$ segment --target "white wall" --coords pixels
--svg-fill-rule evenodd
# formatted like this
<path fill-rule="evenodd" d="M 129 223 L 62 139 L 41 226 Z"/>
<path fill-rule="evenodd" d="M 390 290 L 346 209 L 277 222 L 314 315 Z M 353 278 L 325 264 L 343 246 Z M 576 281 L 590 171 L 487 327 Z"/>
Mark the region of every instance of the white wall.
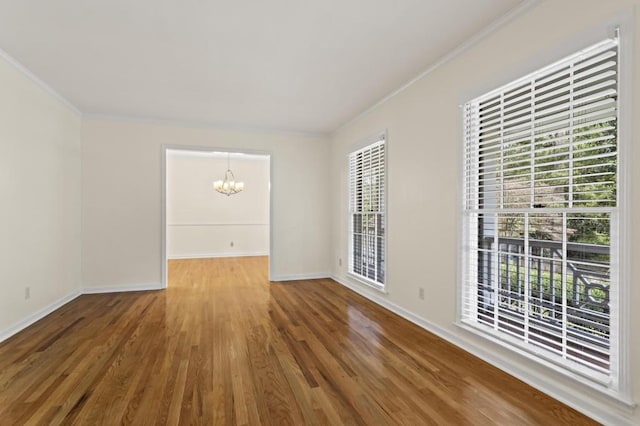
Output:
<path fill-rule="evenodd" d="M 241 193 L 229 196 L 218 193 L 212 187 L 212 181 L 223 179 L 227 164 L 227 158 L 225 153 L 179 150 L 169 150 L 167 156 L 167 258 L 190 258 L 269 255 L 269 188 L 270 178 L 269 157 L 264 155 L 230 154 L 230 167 L 237 180 L 245 183 L 245 188 Z"/>
<path fill-rule="evenodd" d="M 0 285 L 0 341 L 39 317 L 38 313 L 43 313 L 78 294 L 80 286 L 80 142 L 81 117 L 74 112 L 5 60 L 0 57 Z M 25 287 L 30 287 L 31 298 L 25 299 Z"/>
<path fill-rule="evenodd" d="M 462 346 L 468 348 L 550 393 L 600 419 L 611 423 L 630 422 L 640 425 L 640 413 L 636 410 L 635 414 L 598 392 L 540 366 L 473 335 L 456 326 L 459 219 L 461 204 L 461 174 L 462 116 L 459 107 L 464 101 L 561 58 L 590 42 L 590 37 L 605 38 L 604 23 L 620 16 L 637 24 L 636 1 L 565 0 L 561 1 L 541 1 L 509 23 L 357 119 L 335 132 L 332 139 L 333 185 L 336 190 L 333 197 L 333 272 L 336 279 L 396 310 Z M 388 129 L 388 294 L 379 293 L 349 279 L 346 274 L 346 260 L 339 267 L 338 258 L 347 259 L 348 212 L 347 205 L 347 155 L 352 145 L 384 129 Z M 640 334 L 633 329 L 631 345 L 633 399 L 640 402 Z M 635 282 L 640 273 L 640 263 L 634 262 L 632 273 L 631 307 L 640 306 L 640 289 Z M 640 208 L 640 168 L 634 167 L 632 180 L 634 212 Z M 633 77 L 634 89 L 626 88 L 636 107 L 640 108 L 638 92 L 639 82 L 637 70 Z M 640 248 L 640 227 L 633 226 L 632 250 L 635 254 Z M 631 325 L 640 324 L 640 309 L 633 309 Z M 417 292 L 423 286 L 432 297 L 420 300 Z M 636 38 L 633 61 L 638 64 L 640 43 Z M 632 163 L 640 163 L 640 150 L 634 147 Z M 633 123 L 634 140 L 640 133 L 639 120 Z"/>
<path fill-rule="evenodd" d="M 271 153 L 272 185 L 272 277 L 278 280 L 298 277 L 327 276 L 330 272 L 330 218 L 330 198 L 327 169 L 330 148 L 327 137 L 307 135 L 241 131 L 93 119 L 85 119 L 83 123 L 83 146 L 82 150 L 83 172 L 83 229 L 83 285 L 92 288 L 123 289 L 129 287 L 159 286 L 161 282 L 161 234 L 162 154 L 163 146 L 213 147 L 242 151 L 266 151 Z"/>

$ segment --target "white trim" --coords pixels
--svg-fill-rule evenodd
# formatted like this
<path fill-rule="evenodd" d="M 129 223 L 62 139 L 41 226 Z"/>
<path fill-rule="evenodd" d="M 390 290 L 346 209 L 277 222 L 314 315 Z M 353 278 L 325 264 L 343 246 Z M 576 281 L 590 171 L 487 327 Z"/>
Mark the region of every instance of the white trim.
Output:
<path fill-rule="evenodd" d="M 274 275 L 270 276 L 269 280 L 272 282 L 290 281 L 305 280 L 325 279 L 331 277 L 331 273 L 325 272 L 319 272 L 317 273 L 288 274 L 274 276 Z"/>
<path fill-rule="evenodd" d="M 277 191 L 277 186 L 274 186 L 274 169 L 275 171 L 274 163 L 275 159 L 273 153 L 269 152 L 269 255 L 269 266 L 268 273 L 270 282 L 271 281 L 274 273 L 276 252 L 274 242 L 275 238 L 274 219 L 274 213 L 275 209 L 274 204 L 274 187 Z"/>
<path fill-rule="evenodd" d="M 610 382 L 610 378 L 605 374 L 592 375 L 592 371 L 578 363 L 573 363 L 570 368 L 559 356 L 555 357 L 547 351 L 541 348 L 527 346 L 527 344 L 511 336 L 500 332 L 487 325 L 477 325 L 471 321 L 463 319 L 454 324 L 463 329 L 480 337 L 488 340 L 535 362 L 540 363 L 560 374 L 562 374 L 587 386 L 593 387 L 596 384 L 601 387 L 600 391 L 613 398 L 620 401 L 625 405 L 630 407 L 634 404 L 629 400 L 619 399 L 616 393 L 611 391 L 607 387 Z"/>
<path fill-rule="evenodd" d="M 460 45 L 438 60 L 432 65 L 415 77 L 397 89 L 388 94 L 352 118 L 337 127 L 330 135 L 333 136 L 337 133 L 371 112 L 381 105 L 403 92 L 416 83 L 476 45 L 487 37 L 512 21 L 516 18 L 524 13 L 541 0 L 526 0 L 515 7 Z"/>
<path fill-rule="evenodd" d="M 352 281 L 356 284 L 362 285 L 372 289 L 383 294 L 388 294 L 387 290 L 386 285 L 382 285 L 372 280 L 370 280 L 362 276 L 353 273 L 349 271 L 346 272 L 346 277 Z M 385 282 L 386 280 L 386 268 L 385 270 Z"/>
<path fill-rule="evenodd" d="M 177 223 L 175 224 L 167 224 L 168 227 L 202 227 L 209 226 L 214 227 L 219 226 L 217 227 L 228 226 L 268 226 L 270 223 Z"/>
<path fill-rule="evenodd" d="M 392 275 L 392 268 L 389 267 L 389 228 L 390 221 L 389 216 L 389 197 L 391 185 L 390 186 L 391 178 L 390 180 L 391 173 L 389 173 L 390 155 L 389 155 L 393 148 L 389 141 L 389 133 L 388 128 L 384 128 L 385 146 L 385 161 L 384 165 L 385 169 L 385 188 L 384 186 L 385 196 L 384 202 L 385 204 L 384 217 L 385 225 L 384 248 L 384 260 L 385 264 L 384 277 L 384 284 L 382 288 L 377 290 L 381 293 L 388 294 L 390 290 L 389 284 L 393 281 L 389 279 Z"/>
<path fill-rule="evenodd" d="M 196 146 L 168 144 L 161 146 L 161 182 L 162 186 L 161 191 L 161 280 L 162 288 L 167 288 L 168 284 L 167 261 L 168 263 L 167 242 L 167 219 L 166 215 L 167 207 L 167 151 L 173 150 L 182 151 L 209 152 L 239 153 L 250 154 L 263 155 L 269 158 L 269 177 L 270 181 L 269 190 L 269 253 L 269 279 L 272 281 L 274 267 L 275 263 L 274 236 L 274 187 L 273 183 L 274 171 L 274 154 L 269 150 L 258 150 L 230 147 L 222 147 Z"/>
<path fill-rule="evenodd" d="M 619 314 L 618 339 L 619 343 L 618 364 L 621 372 L 618 376 L 618 392 L 631 401 L 633 396 L 631 386 L 631 327 L 632 323 L 631 308 L 631 284 L 633 277 L 631 269 L 634 257 L 632 252 L 633 246 L 631 237 L 633 233 L 633 214 L 631 207 L 633 200 L 631 189 L 633 185 L 631 170 L 632 165 L 629 159 L 633 158 L 633 131 L 634 119 L 633 110 L 635 63 L 637 59 L 635 53 L 635 40 L 636 32 L 634 15 L 626 15 L 618 20 L 619 54 L 619 74 L 618 81 L 619 87 L 624 87 L 623 91 L 618 90 L 618 208 L 619 215 L 618 220 L 619 231 L 618 236 L 618 264 L 617 268 L 619 288 L 617 305 Z"/>
<path fill-rule="evenodd" d="M 375 133 L 367 137 L 365 137 L 350 145 L 348 155 L 350 155 L 364 150 L 377 144 L 387 144 L 387 129 Z M 385 148 L 386 151 L 386 145 Z"/>
<path fill-rule="evenodd" d="M 250 154 L 233 152 L 229 152 L 201 151 L 175 150 L 170 150 L 169 155 L 177 158 L 186 156 L 190 159 L 197 159 L 212 160 L 210 159 L 226 160 L 228 157 L 235 160 L 236 159 L 246 161 L 266 161 L 266 156 L 262 154 Z"/>
<path fill-rule="evenodd" d="M 82 294 L 80 290 L 74 290 L 66 295 L 43 308 L 25 318 L 25 319 L 13 324 L 5 330 L 0 331 L 0 342 L 4 341 L 28 327 L 43 318 L 52 313 L 66 304 L 80 296 Z"/>
<path fill-rule="evenodd" d="M 310 137 L 326 137 L 330 135 L 330 132 L 314 131 L 308 131 L 261 126 L 257 126 L 209 121 L 181 119 L 169 119 L 112 114 L 86 113 L 82 116 L 86 119 L 98 121 L 108 121 L 125 123 L 140 124 L 188 128 L 213 129 L 224 131 L 260 134 L 271 134 Z M 243 151 L 233 151 L 236 152 L 245 152 Z"/>
<path fill-rule="evenodd" d="M 161 221 L 160 225 L 161 227 L 160 231 L 161 235 L 161 287 L 165 290 L 168 286 L 168 264 L 167 241 L 168 228 L 167 227 L 167 188 L 168 184 L 167 173 L 168 152 L 170 148 L 163 146 L 161 148 L 161 201 L 160 205 Z"/>
<path fill-rule="evenodd" d="M 333 275 L 331 279 L 388 310 L 415 324 L 454 345 L 518 379 L 561 402 L 604 424 L 626 425 L 630 426 L 634 424 L 631 419 L 611 412 L 611 406 L 589 398 L 585 398 L 580 391 L 566 392 L 561 388 L 548 381 L 516 363 L 475 345 L 463 338 L 437 325 L 432 322 L 397 305 L 387 299 L 366 291 L 362 288 L 353 285 Z M 619 403 L 619 407 L 631 414 L 632 410 L 628 405 Z"/>
<path fill-rule="evenodd" d="M 634 405 L 631 383 L 631 321 L 630 290 L 632 257 L 631 248 L 632 223 L 631 200 L 631 174 L 629 161 L 633 145 L 631 139 L 633 123 L 633 82 L 635 58 L 635 27 L 634 14 L 627 12 L 588 28 L 569 38 L 558 47 L 552 48 L 550 53 L 544 55 L 545 58 L 551 55 L 556 61 L 558 56 L 572 56 L 567 54 L 567 45 L 579 51 L 586 44 L 594 44 L 599 40 L 615 36 L 615 29 L 619 28 L 618 48 L 619 72 L 618 84 L 625 90 L 618 90 L 618 168 L 618 222 L 619 226 L 618 241 L 612 241 L 612 248 L 617 244 L 619 257 L 612 253 L 611 263 L 612 269 L 612 278 L 617 272 L 619 288 L 617 294 L 611 293 L 612 302 L 617 302 L 618 312 L 617 348 L 612 348 L 612 389 L 590 386 L 595 390 L 629 407 Z M 464 130 L 459 134 L 462 150 L 459 166 L 460 184 L 457 188 L 461 203 L 458 227 L 458 252 L 456 318 L 461 318 L 462 306 L 462 283 L 467 266 L 461 254 L 466 251 L 464 235 L 464 193 L 465 177 L 463 164 L 465 148 Z M 462 110 L 461 122 L 464 123 L 464 110 Z M 612 220 L 612 228 L 616 219 L 614 214 Z M 545 209 L 534 209 L 538 212 Z M 575 48 L 576 44 L 582 47 Z M 538 55 L 537 60 L 543 55 Z"/>
<path fill-rule="evenodd" d="M 388 196 L 389 192 L 388 169 L 388 150 L 389 146 L 388 139 L 388 131 L 386 128 L 378 132 L 351 145 L 347 154 L 348 186 L 347 194 L 348 220 L 347 247 L 347 274 L 351 277 L 385 294 L 388 280 L 388 237 L 389 233 L 388 226 L 389 222 L 388 217 Z M 382 144 L 384 159 L 383 169 L 384 183 L 384 203 L 383 218 L 385 231 L 384 234 L 384 282 L 380 283 L 352 272 L 353 260 L 353 224 L 351 207 L 352 205 L 352 180 L 351 159 L 352 155 L 375 148 L 375 147 Z"/>
<path fill-rule="evenodd" d="M 46 83 L 34 74 L 26 67 L 19 62 L 5 51 L 0 48 L 0 58 L 4 59 L 11 66 L 24 76 L 30 80 L 47 93 L 58 101 L 65 107 L 78 116 L 83 118 L 83 113 L 74 105 L 68 100 Z"/>
<path fill-rule="evenodd" d="M 467 87 L 459 91 L 458 104 L 460 108 L 466 103 L 498 87 L 504 86 L 515 80 L 539 70 L 543 67 L 568 57 L 576 52 L 593 45 L 607 38 L 615 37 L 615 28 L 622 27 L 626 33 L 629 27 L 634 27 L 628 13 L 622 13 L 602 22 L 588 27 L 549 45 L 548 47 L 528 56 L 517 63 L 503 69 L 496 70 L 486 76 L 485 80 L 471 87 Z"/>
<path fill-rule="evenodd" d="M 258 252 L 242 252 L 238 253 L 234 252 L 218 253 L 206 253 L 188 254 L 168 255 L 167 258 L 168 260 L 189 259 L 212 258 L 244 257 L 265 256 L 269 255 L 268 251 L 262 251 Z"/>
<path fill-rule="evenodd" d="M 567 337 L 566 322 L 562 321 L 562 357 L 543 356 L 543 351 L 539 352 L 542 364 L 557 372 L 564 372 L 558 365 L 565 365 L 568 376 L 605 394 L 627 403 L 631 400 L 629 392 L 619 388 L 619 379 L 628 374 L 628 370 L 618 368 L 618 352 L 626 352 L 621 346 L 617 334 L 617 325 L 620 321 L 617 307 L 619 286 L 624 284 L 616 280 L 616 271 L 619 266 L 616 256 L 618 248 L 616 237 L 618 230 L 614 223 L 618 207 L 596 209 L 575 207 L 572 203 L 573 180 L 569 181 L 569 204 L 561 209 L 504 208 L 501 198 L 498 206 L 488 202 L 488 207 L 479 210 L 477 199 L 493 190 L 494 198 L 501 197 L 504 190 L 502 181 L 485 193 L 482 189 L 474 188 L 475 179 L 490 176 L 490 173 L 499 173 L 501 177 L 508 164 L 513 164 L 513 158 L 508 160 L 502 156 L 505 142 L 503 132 L 510 128 L 503 123 L 506 111 L 505 93 L 516 87 L 521 87 L 522 93 L 526 92 L 531 103 L 530 109 L 523 109 L 522 113 L 530 115 L 532 129 L 537 126 L 537 120 L 534 116 L 535 109 L 533 105 L 538 99 L 533 83 L 552 76 L 566 82 L 573 97 L 574 78 L 574 66 L 584 59 L 599 58 L 606 53 L 613 63 L 617 62 L 618 70 L 622 67 L 619 62 L 621 56 L 618 52 L 619 42 L 617 38 L 606 37 L 596 43 L 592 43 L 563 58 L 526 75 L 485 93 L 465 103 L 465 111 L 463 119 L 465 145 L 461 157 L 468 162 L 467 171 L 463 178 L 466 202 L 469 203 L 469 194 L 473 194 L 471 205 L 463 206 L 463 213 L 480 213 L 498 216 L 512 211 L 524 215 L 524 259 L 529 259 L 529 213 L 545 213 L 541 210 L 563 213 L 562 288 L 563 293 L 562 318 L 567 318 L 566 294 L 567 283 L 566 240 L 566 219 L 565 212 L 600 211 L 608 213 L 612 219 L 611 224 L 611 255 L 609 265 L 612 271 L 611 280 L 612 285 L 611 302 L 610 346 L 606 353 L 611 364 L 606 369 L 606 382 L 598 370 L 597 365 L 593 364 L 593 382 L 581 380 L 575 373 L 586 376 L 583 369 L 578 369 L 567 355 L 566 343 Z M 464 303 L 468 311 L 461 310 L 457 315 L 466 325 L 471 326 L 472 321 L 465 322 L 465 318 L 473 319 L 474 326 L 486 333 L 477 333 L 481 336 L 489 337 L 485 329 L 477 318 L 475 303 L 470 303 L 468 299 L 478 296 L 478 281 L 468 279 L 462 275 L 469 272 L 469 264 L 474 270 L 476 265 L 468 258 L 458 265 L 464 270 L 458 275 L 462 280 L 459 293 L 458 308 Z M 496 157 L 500 155 L 497 165 L 489 165 L 488 160 L 483 164 L 476 156 L 469 161 L 470 152 L 486 147 L 479 133 L 478 127 L 486 123 L 480 112 L 483 102 L 495 103 L 490 114 L 495 114 L 492 118 L 491 131 L 496 131 L 495 142 L 501 149 L 493 151 Z M 523 343 L 516 343 L 505 336 L 500 338 L 496 336 L 498 325 L 494 323 L 495 333 L 490 333 L 490 339 L 506 347 L 508 342 L 521 349 L 529 344 L 527 334 L 529 326 L 528 304 L 525 304 L 525 311 L 518 317 L 524 330 Z M 562 98 L 563 104 L 569 105 L 569 120 L 561 123 L 569 133 L 569 170 L 573 168 L 573 155 L 574 97 Z M 495 262 L 492 268 L 496 277 L 490 280 L 493 284 L 493 298 L 498 296 L 499 269 L 498 264 L 497 243 L 487 249 Z M 472 247 L 463 247 L 463 256 L 476 258 L 477 253 L 480 248 L 479 243 L 474 246 L 477 236 L 464 235 L 463 244 L 468 244 Z M 527 183 L 531 185 L 530 201 L 532 208 L 535 201 L 533 191 L 534 179 L 533 161 L 530 162 L 531 176 Z M 526 352 L 516 351 L 534 361 L 538 358 L 532 355 L 538 353 L 537 348 L 540 344 L 536 344 Z M 529 267 L 524 269 L 524 294 L 528 294 Z M 616 94 L 627 92 L 627 88 L 620 89 L 618 78 L 611 77 L 611 81 L 617 82 Z M 489 320 L 497 321 L 498 315 L 497 298 L 493 303 L 495 313 Z M 531 159 L 537 149 L 531 140 Z M 568 68 L 570 72 L 562 71 L 561 78 L 556 71 L 561 68 Z M 607 120 L 617 119 L 612 113 L 607 112 Z M 494 227 L 495 244 L 498 242 L 498 234 Z M 618 111 L 619 101 L 610 109 Z M 616 150 L 618 162 L 621 156 Z M 601 96 L 610 95 L 602 92 Z M 566 360 L 560 363 L 561 357 Z"/>
<path fill-rule="evenodd" d="M 127 292 L 144 291 L 163 290 L 162 283 L 156 283 L 127 284 L 121 285 L 110 286 L 88 287 L 82 287 L 82 294 L 97 294 L 112 293 Z"/>
<path fill-rule="evenodd" d="M 576 51 L 541 68 L 535 70 L 484 93 L 464 103 L 480 103 L 498 95 L 512 90 L 517 87 L 542 77 L 543 78 L 549 77 L 567 64 L 577 62 L 586 56 L 592 55 L 592 52 L 601 52 L 605 49 L 610 49 L 620 44 L 617 38 L 605 38 L 589 45 L 576 49 Z"/>
<path fill-rule="evenodd" d="M 264 157 L 273 157 L 272 152 L 267 150 L 260 150 L 240 148 L 231 146 L 225 147 L 203 146 L 184 145 L 166 144 L 161 147 L 168 151 L 185 151 L 185 153 L 192 151 L 195 156 L 208 153 L 238 154 L 255 155 L 260 155 Z M 226 155 L 224 157 L 226 160 Z"/>
<path fill-rule="evenodd" d="M 524 344 L 515 345 L 508 336 L 503 336 L 487 327 L 480 328 L 468 321 L 461 321 L 454 324 L 467 332 L 478 336 L 534 362 L 538 363 L 583 385 L 593 389 L 608 397 L 617 406 L 629 413 L 632 413 L 637 404 L 631 399 L 621 397 L 619 393 L 606 388 L 609 379 L 603 377 L 599 380 L 589 375 L 588 369 L 584 368 L 582 372 L 578 369 L 574 370 L 569 370 L 560 362 L 555 363 L 549 358 L 541 358 L 535 354 L 535 349 L 527 348 Z M 596 383 L 602 388 L 594 388 L 594 383 Z M 544 354 L 543 349 L 539 353 Z"/>

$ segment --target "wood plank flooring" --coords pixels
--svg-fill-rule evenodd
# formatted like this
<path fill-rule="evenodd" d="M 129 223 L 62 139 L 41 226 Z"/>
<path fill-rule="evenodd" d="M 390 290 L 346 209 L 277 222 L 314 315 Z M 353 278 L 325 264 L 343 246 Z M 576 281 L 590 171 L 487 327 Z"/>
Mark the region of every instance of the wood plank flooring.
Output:
<path fill-rule="evenodd" d="M 125 293 L 82 296 L 0 345 L 0 424 L 157 425 L 226 425 L 344 425 L 446 425 L 583 425 L 596 424 L 575 411 L 329 280 L 268 283 L 266 257 L 170 261 L 169 269 L 170 287 L 165 291 Z"/>

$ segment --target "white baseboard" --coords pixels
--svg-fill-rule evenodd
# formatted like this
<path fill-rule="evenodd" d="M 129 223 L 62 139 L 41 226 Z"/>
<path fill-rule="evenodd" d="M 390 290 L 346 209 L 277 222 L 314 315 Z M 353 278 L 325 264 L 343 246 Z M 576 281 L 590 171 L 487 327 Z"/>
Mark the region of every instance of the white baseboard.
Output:
<path fill-rule="evenodd" d="M 274 282 L 279 281 L 307 280 L 314 279 L 330 278 L 332 274 L 324 272 L 326 273 L 315 273 L 293 274 L 276 275 L 270 277 L 270 281 Z"/>
<path fill-rule="evenodd" d="M 6 329 L 0 331 L 0 342 L 4 341 L 60 308 L 71 301 L 84 294 L 92 294 L 122 292 L 138 291 L 157 290 L 162 288 L 159 283 L 151 283 L 147 284 L 137 284 L 121 286 L 97 287 L 89 287 L 76 290 L 59 299 L 40 310 L 30 315 L 23 320 L 18 322 Z"/>
<path fill-rule="evenodd" d="M 16 323 L 4 330 L 0 330 L 0 343 L 28 327 L 39 320 L 50 314 L 81 295 L 86 294 L 96 294 L 140 291 L 163 290 L 162 283 L 143 283 L 141 284 L 131 284 L 112 286 L 83 287 L 82 289 L 75 290 L 40 310 L 30 315 L 23 320 Z M 272 281 L 284 281 L 326 278 L 330 277 L 330 273 L 312 273 L 310 274 L 295 274 L 278 276 L 273 278 Z M 250 254 L 254 256 L 259 254 Z"/>
<path fill-rule="evenodd" d="M 264 256 L 268 256 L 270 252 L 266 251 L 261 251 L 257 252 L 247 252 L 239 253 L 235 252 L 221 253 L 208 253 L 172 255 L 167 256 L 168 260 L 188 259 L 211 258 L 243 257 Z"/>
<path fill-rule="evenodd" d="M 99 294 L 106 293 L 129 292 L 139 291 L 162 290 L 163 288 L 161 283 L 146 283 L 144 284 L 130 284 L 115 286 L 86 287 L 82 288 L 82 294 Z"/>
<path fill-rule="evenodd" d="M 38 311 L 30 315 L 23 320 L 18 322 L 4 330 L 0 331 L 0 343 L 14 335 L 58 309 L 76 298 L 82 294 L 80 290 L 75 290 L 70 293 L 57 300 Z"/>
<path fill-rule="evenodd" d="M 559 387 L 533 374 L 515 363 L 496 354 L 476 346 L 424 318 L 404 309 L 385 298 L 371 292 L 356 284 L 351 283 L 332 274 L 333 280 L 394 313 L 481 359 L 565 404 L 605 425 L 633 425 L 632 420 L 617 413 L 612 412 L 612 407 L 584 397 L 580 392 L 568 393 Z"/>

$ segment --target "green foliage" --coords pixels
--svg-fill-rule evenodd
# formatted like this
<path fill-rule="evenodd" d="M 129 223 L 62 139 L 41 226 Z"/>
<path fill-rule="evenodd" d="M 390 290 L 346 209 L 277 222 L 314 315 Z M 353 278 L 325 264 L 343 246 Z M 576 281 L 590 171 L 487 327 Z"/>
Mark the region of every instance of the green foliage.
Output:
<path fill-rule="evenodd" d="M 496 173 L 486 175 L 481 181 L 481 186 L 488 190 L 501 187 L 497 193 L 505 207 L 522 208 L 538 207 L 561 208 L 571 205 L 580 208 L 615 206 L 617 197 L 617 161 L 616 157 L 617 143 L 617 124 L 615 120 L 592 123 L 579 128 L 573 133 L 562 131 L 533 138 L 523 138 L 505 146 L 501 154 L 492 146 L 487 147 L 487 154 L 481 157 L 483 164 Z M 610 245 L 610 224 L 606 216 L 598 213 L 569 215 L 567 221 L 567 235 L 570 242 L 604 245 Z M 549 239 L 559 238 L 558 232 L 542 225 L 529 230 L 530 238 Z M 504 220 L 503 232 L 515 235 L 524 224 L 524 219 L 515 215 Z"/>

